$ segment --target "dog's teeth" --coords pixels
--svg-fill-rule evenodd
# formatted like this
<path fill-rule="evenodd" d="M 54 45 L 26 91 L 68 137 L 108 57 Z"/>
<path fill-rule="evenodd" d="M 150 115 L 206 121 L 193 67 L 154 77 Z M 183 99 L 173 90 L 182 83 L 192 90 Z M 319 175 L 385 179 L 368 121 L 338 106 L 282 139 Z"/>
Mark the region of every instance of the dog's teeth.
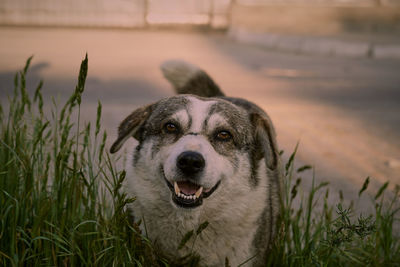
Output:
<path fill-rule="evenodd" d="M 178 195 L 179 197 L 180 189 L 178 185 L 177 182 L 174 182 L 174 188 L 176 195 Z"/>
<path fill-rule="evenodd" d="M 196 192 L 195 194 L 196 198 L 199 198 L 202 193 L 203 189 L 203 187 L 200 187 Z"/>

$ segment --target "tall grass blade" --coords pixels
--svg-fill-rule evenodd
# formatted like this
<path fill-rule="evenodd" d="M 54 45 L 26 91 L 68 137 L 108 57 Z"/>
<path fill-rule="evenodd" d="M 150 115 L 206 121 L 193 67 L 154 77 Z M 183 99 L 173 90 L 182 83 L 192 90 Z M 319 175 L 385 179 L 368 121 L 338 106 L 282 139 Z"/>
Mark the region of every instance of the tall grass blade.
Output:
<path fill-rule="evenodd" d="M 359 198 L 361 195 L 368 187 L 370 179 L 370 177 L 367 177 L 363 184 L 363 185 L 358 194 Z"/>

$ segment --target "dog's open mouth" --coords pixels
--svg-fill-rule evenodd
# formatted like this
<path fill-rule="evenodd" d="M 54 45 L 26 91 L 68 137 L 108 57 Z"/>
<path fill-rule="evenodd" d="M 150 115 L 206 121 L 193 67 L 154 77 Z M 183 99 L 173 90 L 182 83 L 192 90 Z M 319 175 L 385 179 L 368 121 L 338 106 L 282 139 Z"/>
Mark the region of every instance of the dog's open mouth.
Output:
<path fill-rule="evenodd" d="M 168 186 L 172 192 L 172 199 L 174 203 L 181 207 L 186 208 L 192 208 L 200 206 L 203 202 L 203 198 L 207 198 L 216 190 L 220 183 L 219 180 L 216 185 L 210 189 L 205 189 L 201 186 L 190 182 L 191 181 L 175 181 L 173 186 L 167 179 L 166 181 Z"/>

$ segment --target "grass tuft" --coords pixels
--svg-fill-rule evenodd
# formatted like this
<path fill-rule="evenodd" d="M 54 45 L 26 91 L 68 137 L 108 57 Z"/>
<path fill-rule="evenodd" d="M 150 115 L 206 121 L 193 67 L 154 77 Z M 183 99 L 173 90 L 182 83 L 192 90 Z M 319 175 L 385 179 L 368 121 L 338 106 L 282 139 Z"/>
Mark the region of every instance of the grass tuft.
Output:
<path fill-rule="evenodd" d="M 15 90 L 10 100 L 8 112 L 0 112 L 1 135 L 0 149 L 0 266 L 7 266 L 122 266 L 127 265 L 152 266 L 155 261 L 150 243 L 141 236 L 138 225 L 131 223 L 125 206 L 132 201 L 120 189 L 125 178 L 125 172 L 117 170 L 105 148 L 107 135 L 101 128 L 101 104 L 98 105 L 96 125 L 94 131 L 90 123 L 86 124 L 83 130 L 79 129 L 80 113 L 72 111 L 80 108 L 82 94 L 84 90 L 88 67 L 87 55 L 81 65 L 77 87 L 59 113 L 56 104 L 51 107 L 49 119 L 44 112 L 44 103 L 41 91 L 43 81 L 38 84 L 31 100 L 26 87 L 25 79 L 32 57 L 29 58 L 23 70 L 16 75 L 14 80 Z"/>

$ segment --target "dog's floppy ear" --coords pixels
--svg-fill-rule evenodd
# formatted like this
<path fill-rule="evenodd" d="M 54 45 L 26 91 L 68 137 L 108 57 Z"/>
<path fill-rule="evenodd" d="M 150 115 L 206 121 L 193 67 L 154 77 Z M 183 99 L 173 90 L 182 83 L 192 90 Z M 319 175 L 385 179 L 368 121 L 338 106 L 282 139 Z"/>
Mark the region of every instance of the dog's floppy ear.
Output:
<path fill-rule="evenodd" d="M 250 114 L 250 119 L 254 127 L 255 150 L 254 159 L 258 160 L 265 158 L 266 164 L 269 169 L 274 170 L 278 167 L 279 161 L 279 153 L 276 141 L 276 135 L 272 125 L 272 123 L 268 116 L 255 112 Z"/>
<path fill-rule="evenodd" d="M 142 107 L 135 110 L 127 117 L 122 121 L 118 129 L 118 137 L 111 147 L 109 152 L 114 153 L 119 150 L 129 137 L 133 137 L 139 141 L 140 135 L 140 130 L 143 125 L 150 115 L 153 107 L 153 105 L 148 105 L 143 107 Z"/>

